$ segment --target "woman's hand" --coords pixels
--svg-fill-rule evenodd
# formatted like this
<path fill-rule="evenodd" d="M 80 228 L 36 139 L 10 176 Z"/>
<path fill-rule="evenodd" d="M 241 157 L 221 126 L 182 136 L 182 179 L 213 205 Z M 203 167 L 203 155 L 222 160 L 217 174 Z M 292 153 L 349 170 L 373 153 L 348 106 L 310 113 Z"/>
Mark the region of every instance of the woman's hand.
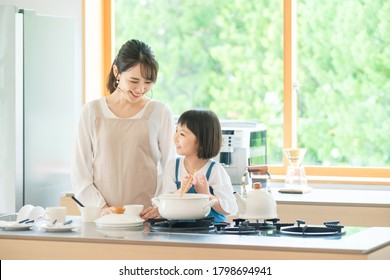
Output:
<path fill-rule="evenodd" d="M 151 219 L 157 219 L 161 218 L 161 217 L 158 211 L 158 208 L 150 207 L 149 207 L 145 209 L 140 213 L 140 217 L 146 221 L 146 220 Z"/>
<path fill-rule="evenodd" d="M 114 209 L 106 204 L 102 207 L 102 211 L 101 213 L 102 217 L 104 215 L 112 214 L 114 213 Z"/>

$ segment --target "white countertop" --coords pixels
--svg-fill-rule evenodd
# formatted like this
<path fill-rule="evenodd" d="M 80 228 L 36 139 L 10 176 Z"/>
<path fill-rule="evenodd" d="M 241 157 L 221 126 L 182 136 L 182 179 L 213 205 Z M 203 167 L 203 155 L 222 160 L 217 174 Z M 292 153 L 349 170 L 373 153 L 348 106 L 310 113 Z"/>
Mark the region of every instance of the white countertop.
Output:
<path fill-rule="evenodd" d="M 390 190 L 362 190 L 340 189 L 329 189 L 313 188 L 310 192 L 302 194 L 293 194 L 279 193 L 276 187 L 272 192 L 278 204 L 279 203 L 283 203 L 287 204 L 291 203 L 310 204 L 335 205 L 377 207 L 390 207 Z"/>
<path fill-rule="evenodd" d="M 368 228 L 346 227 L 346 235 L 330 237 L 313 237 L 250 235 L 241 235 L 206 233 L 175 233 L 151 232 L 147 222 L 145 228 L 138 230 L 100 230 L 96 228 L 94 223 L 80 223 L 80 227 L 70 232 L 44 232 L 36 230 L 16 231 L 0 230 L 0 239 L 29 240 L 39 240 L 67 242 L 106 243 L 125 244 L 132 243 L 140 245 L 165 246 L 177 246 L 217 248 L 228 248 L 252 250 L 274 250 L 331 253 L 338 254 L 342 253 L 355 254 L 368 254 L 376 250 L 390 245 L 390 227 L 374 227 Z M 77 223 L 77 216 L 74 221 Z"/>
<path fill-rule="evenodd" d="M 327 186 L 312 186 L 312 190 L 310 192 L 302 194 L 297 194 L 279 193 L 278 190 L 284 188 L 280 185 L 275 184 L 271 189 L 271 191 L 275 199 L 278 204 L 286 204 L 327 205 L 352 206 L 371 207 L 386 207 L 390 208 L 390 188 L 381 188 L 377 189 L 368 187 L 364 188 L 345 188 L 339 186 L 335 187 L 331 185 Z M 241 186 L 234 186 L 234 190 L 240 193 L 241 191 Z M 250 189 L 247 185 L 247 190 L 250 191 Z"/>

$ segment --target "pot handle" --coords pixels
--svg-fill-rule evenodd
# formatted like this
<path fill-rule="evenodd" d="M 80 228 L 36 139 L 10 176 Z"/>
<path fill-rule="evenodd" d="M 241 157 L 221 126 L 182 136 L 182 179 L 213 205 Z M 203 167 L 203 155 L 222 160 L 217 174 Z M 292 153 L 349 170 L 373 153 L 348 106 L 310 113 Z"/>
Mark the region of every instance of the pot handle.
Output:
<path fill-rule="evenodd" d="M 160 201 L 159 197 L 155 197 L 151 198 L 151 199 L 153 207 L 154 206 L 158 208 L 160 205 Z"/>
<path fill-rule="evenodd" d="M 218 201 L 217 199 L 214 199 L 210 200 L 204 204 L 202 208 L 211 207 L 215 205 Z"/>

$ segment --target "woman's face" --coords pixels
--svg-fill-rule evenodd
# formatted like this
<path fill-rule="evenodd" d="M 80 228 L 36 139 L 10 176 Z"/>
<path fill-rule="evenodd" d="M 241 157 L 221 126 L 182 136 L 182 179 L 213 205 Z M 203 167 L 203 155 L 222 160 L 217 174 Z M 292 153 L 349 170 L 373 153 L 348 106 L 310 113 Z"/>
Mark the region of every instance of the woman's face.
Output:
<path fill-rule="evenodd" d="M 198 148 L 196 136 L 184 125 L 178 124 L 174 136 L 174 142 L 176 147 L 176 151 L 178 155 L 185 156 L 197 156 L 197 152 Z"/>
<path fill-rule="evenodd" d="M 129 102 L 135 103 L 139 102 L 146 93 L 151 90 L 154 85 L 153 81 L 145 79 L 141 74 L 141 69 L 140 64 L 138 64 L 130 69 L 119 74 L 115 73 L 119 71 L 114 65 L 114 73 L 117 77 L 119 79 L 119 83 L 117 89 L 118 90 L 125 94 L 126 98 Z"/>

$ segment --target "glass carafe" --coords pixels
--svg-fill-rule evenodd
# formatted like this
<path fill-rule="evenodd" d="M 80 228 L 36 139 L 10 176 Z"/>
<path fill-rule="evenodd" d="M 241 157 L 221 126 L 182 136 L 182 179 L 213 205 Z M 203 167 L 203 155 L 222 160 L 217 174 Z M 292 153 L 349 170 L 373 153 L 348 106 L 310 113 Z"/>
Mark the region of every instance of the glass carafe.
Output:
<path fill-rule="evenodd" d="M 302 188 L 307 186 L 307 180 L 305 170 L 303 165 L 302 167 L 302 161 L 306 153 L 306 148 L 288 148 L 284 150 L 284 151 L 289 163 L 289 165 L 285 179 L 285 188 Z"/>

